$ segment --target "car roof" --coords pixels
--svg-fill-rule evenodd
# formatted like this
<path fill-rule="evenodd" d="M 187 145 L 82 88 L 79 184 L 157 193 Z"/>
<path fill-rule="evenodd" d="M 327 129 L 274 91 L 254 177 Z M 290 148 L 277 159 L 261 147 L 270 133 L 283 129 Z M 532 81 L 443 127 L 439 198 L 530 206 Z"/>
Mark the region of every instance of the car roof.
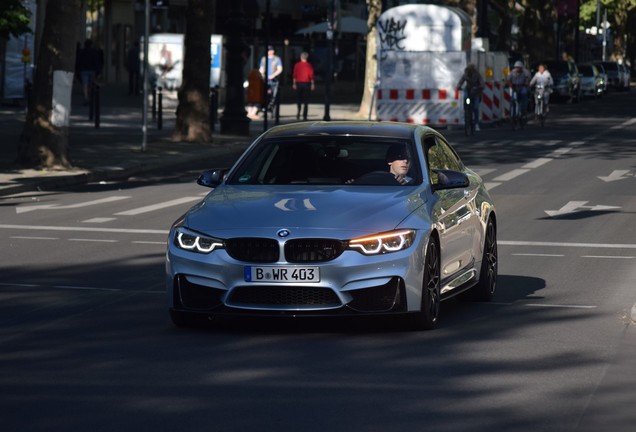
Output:
<path fill-rule="evenodd" d="M 308 136 L 354 136 L 377 137 L 386 137 L 402 139 L 412 139 L 416 131 L 418 130 L 439 135 L 434 129 L 426 126 L 407 123 L 393 122 L 359 121 L 319 121 L 315 122 L 310 122 L 294 123 L 287 125 L 276 126 L 270 129 L 260 137 L 269 139 L 276 138 L 290 138 Z"/>

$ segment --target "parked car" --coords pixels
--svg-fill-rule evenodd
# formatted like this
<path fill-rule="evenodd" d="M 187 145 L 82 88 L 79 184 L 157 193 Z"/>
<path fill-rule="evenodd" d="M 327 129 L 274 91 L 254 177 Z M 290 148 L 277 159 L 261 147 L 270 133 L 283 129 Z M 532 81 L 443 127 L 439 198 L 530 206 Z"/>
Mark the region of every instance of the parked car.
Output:
<path fill-rule="evenodd" d="M 599 76 L 600 76 L 602 80 L 602 84 L 603 94 L 606 94 L 608 90 L 608 76 L 602 63 L 603 62 L 594 62 L 593 65 L 597 68 L 599 72 Z"/>
<path fill-rule="evenodd" d="M 577 66 L 573 61 L 546 61 L 546 67 L 554 81 L 553 94 L 558 97 L 566 99 L 569 102 L 579 102 L 581 97 L 581 93 L 580 78 Z"/>
<path fill-rule="evenodd" d="M 614 90 L 622 90 L 624 86 L 622 74 L 618 62 L 609 61 L 601 62 L 607 74 L 608 78 L 608 87 Z"/>
<path fill-rule="evenodd" d="M 464 165 L 456 152 L 440 133 L 426 126 L 405 123 L 337 121 L 331 122 L 307 122 L 273 127 L 256 139 L 230 170 L 203 171 L 197 183 L 214 189 L 174 223 L 170 230 L 166 260 L 167 295 L 171 318 L 176 326 L 196 325 L 201 317 L 205 319 L 219 315 L 268 315 L 276 317 L 366 315 L 406 315 L 409 327 L 428 330 L 438 325 L 440 302 L 463 292 L 477 299 L 490 300 L 495 292 L 498 267 L 495 206 L 480 177 Z M 389 170 L 403 170 L 398 178 Z"/>
<path fill-rule="evenodd" d="M 581 95 L 584 97 L 590 97 L 597 98 L 603 96 L 603 81 L 597 68 L 597 67 L 592 64 L 579 64 L 577 67 L 581 78 Z"/>

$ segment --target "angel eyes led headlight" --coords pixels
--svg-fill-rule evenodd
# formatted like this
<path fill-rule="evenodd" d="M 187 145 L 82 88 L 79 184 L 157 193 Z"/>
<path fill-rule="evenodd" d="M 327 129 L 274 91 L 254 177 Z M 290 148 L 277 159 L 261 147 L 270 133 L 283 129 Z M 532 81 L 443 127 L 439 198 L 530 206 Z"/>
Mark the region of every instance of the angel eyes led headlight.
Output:
<path fill-rule="evenodd" d="M 178 227 L 175 237 L 174 243 L 178 248 L 194 252 L 207 254 L 217 249 L 225 247 L 222 240 L 204 236 Z"/>
<path fill-rule="evenodd" d="M 349 249 L 355 250 L 366 255 L 375 255 L 396 252 L 407 248 L 412 244 L 415 237 L 415 230 L 398 230 L 395 231 L 349 240 Z"/>

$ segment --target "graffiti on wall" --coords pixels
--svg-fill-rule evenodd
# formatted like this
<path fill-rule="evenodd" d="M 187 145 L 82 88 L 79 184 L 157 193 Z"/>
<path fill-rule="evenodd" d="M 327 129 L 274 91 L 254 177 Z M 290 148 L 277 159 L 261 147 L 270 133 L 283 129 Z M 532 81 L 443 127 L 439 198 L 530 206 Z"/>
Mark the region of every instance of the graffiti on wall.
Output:
<path fill-rule="evenodd" d="M 405 29 L 407 24 L 407 20 L 396 20 L 393 18 L 389 18 L 378 22 L 379 32 L 378 32 L 380 39 L 381 49 L 385 50 L 389 49 L 398 50 L 403 50 L 405 49 L 401 42 L 405 40 L 407 37 L 405 33 Z"/>

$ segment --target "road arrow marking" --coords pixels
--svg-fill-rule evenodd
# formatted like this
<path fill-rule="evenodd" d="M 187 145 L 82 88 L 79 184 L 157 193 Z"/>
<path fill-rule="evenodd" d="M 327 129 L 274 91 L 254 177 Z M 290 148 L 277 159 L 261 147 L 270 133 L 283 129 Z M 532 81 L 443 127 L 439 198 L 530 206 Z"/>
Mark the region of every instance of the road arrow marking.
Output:
<path fill-rule="evenodd" d="M 84 207 L 94 205 L 107 203 L 111 202 L 130 198 L 130 196 L 113 196 L 111 197 L 84 202 L 68 205 L 48 204 L 29 206 L 20 206 L 16 208 L 16 213 L 19 214 L 28 212 L 36 210 L 51 209 L 72 209 Z"/>
<path fill-rule="evenodd" d="M 560 216 L 577 212 L 580 209 L 586 209 L 592 211 L 603 211 L 619 209 L 622 207 L 602 205 L 589 206 L 585 206 L 589 201 L 571 201 L 558 210 L 547 210 L 544 212 L 551 217 Z"/>
<path fill-rule="evenodd" d="M 620 180 L 627 178 L 631 176 L 632 178 L 635 174 L 630 174 L 630 170 L 615 170 L 608 176 L 598 176 L 598 178 L 606 182 L 608 182 Z"/>

